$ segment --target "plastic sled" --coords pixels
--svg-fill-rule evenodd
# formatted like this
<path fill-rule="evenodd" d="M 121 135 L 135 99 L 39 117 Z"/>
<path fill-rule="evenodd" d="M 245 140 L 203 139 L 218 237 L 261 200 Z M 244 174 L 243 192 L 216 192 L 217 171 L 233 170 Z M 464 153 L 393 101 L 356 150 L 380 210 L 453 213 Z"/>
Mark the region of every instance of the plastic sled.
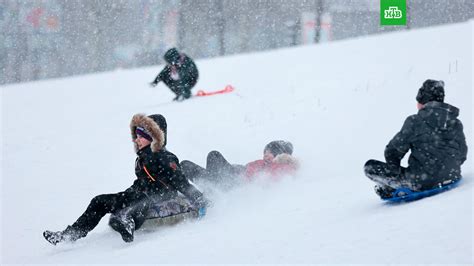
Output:
<path fill-rule="evenodd" d="M 440 186 L 433 189 L 421 191 L 413 191 L 407 188 L 400 188 L 394 191 L 393 193 L 394 197 L 387 198 L 383 198 L 383 200 L 390 202 L 405 202 L 417 200 L 422 198 L 431 196 L 451 189 L 459 185 L 461 179 L 458 179 L 454 181 L 450 181 L 450 183 L 443 185 Z"/>
<path fill-rule="evenodd" d="M 196 219 L 201 217 L 205 215 L 195 210 L 192 205 L 188 200 L 183 197 L 178 197 L 178 198 L 155 204 L 148 212 L 146 216 L 146 219 L 142 227 L 146 228 L 150 228 L 158 226 L 167 225 L 173 225 L 185 220 L 192 219 Z"/>
<path fill-rule="evenodd" d="M 215 91 L 210 91 L 210 92 L 202 90 L 199 90 L 195 96 L 201 97 L 206 96 L 210 96 L 214 95 L 221 94 L 229 93 L 235 90 L 233 86 L 231 85 L 227 85 L 224 89 Z"/>

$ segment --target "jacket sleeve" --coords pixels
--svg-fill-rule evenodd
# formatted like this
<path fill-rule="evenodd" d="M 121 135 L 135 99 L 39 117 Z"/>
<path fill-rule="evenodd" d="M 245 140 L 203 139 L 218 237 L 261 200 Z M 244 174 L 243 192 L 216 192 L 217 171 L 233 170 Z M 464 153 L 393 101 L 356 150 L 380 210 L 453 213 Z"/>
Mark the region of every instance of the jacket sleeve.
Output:
<path fill-rule="evenodd" d="M 167 65 L 156 77 L 153 82 L 156 83 L 164 79 L 165 79 L 166 74 L 170 72 L 170 66 Z"/>
<path fill-rule="evenodd" d="M 178 174 L 177 172 L 176 174 L 176 178 L 173 178 L 173 180 L 172 185 L 180 192 L 184 195 L 193 203 L 195 203 L 203 199 L 203 195 L 201 191 L 200 191 L 192 184 L 189 181 L 182 173 L 180 169 Z"/>
<path fill-rule="evenodd" d="M 130 187 L 125 190 L 126 193 L 130 193 L 145 192 L 149 181 L 145 179 L 141 178 L 136 178 L 133 183 Z"/>
<path fill-rule="evenodd" d="M 413 137 L 414 133 L 414 128 L 413 130 L 415 116 L 409 116 L 405 121 L 403 125 L 401 130 L 396 134 L 388 144 L 385 149 L 384 153 L 387 164 L 392 167 L 400 167 L 401 161 L 402 159 L 409 150 L 411 146 L 411 141 Z"/>
<path fill-rule="evenodd" d="M 188 180 L 183 173 L 181 167 L 177 158 L 174 158 L 169 164 L 163 165 L 164 171 L 169 178 L 167 181 L 168 184 L 188 198 L 193 204 L 203 200 L 203 194 L 192 184 Z"/>
<path fill-rule="evenodd" d="M 466 142 L 465 136 L 463 130 L 463 126 L 460 120 L 459 122 L 459 128 L 456 135 L 457 140 L 460 146 L 460 156 L 459 161 L 460 159 L 460 164 L 464 163 L 467 157 L 468 148 Z"/>
<path fill-rule="evenodd" d="M 256 175 L 263 171 L 264 165 L 264 164 L 263 160 L 257 160 L 247 164 L 245 167 L 245 179 L 248 181 L 250 181 L 254 179 Z"/>

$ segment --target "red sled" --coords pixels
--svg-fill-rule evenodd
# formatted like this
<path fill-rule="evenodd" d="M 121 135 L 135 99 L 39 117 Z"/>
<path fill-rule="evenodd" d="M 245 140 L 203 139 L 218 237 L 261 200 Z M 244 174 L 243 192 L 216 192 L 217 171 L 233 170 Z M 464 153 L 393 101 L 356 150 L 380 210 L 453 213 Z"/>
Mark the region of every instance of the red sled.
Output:
<path fill-rule="evenodd" d="M 215 91 L 208 92 L 201 90 L 199 90 L 195 96 L 200 96 L 198 97 L 205 96 L 209 96 L 218 94 L 222 94 L 229 93 L 235 90 L 233 86 L 231 85 L 227 85 L 224 89 Z"/>

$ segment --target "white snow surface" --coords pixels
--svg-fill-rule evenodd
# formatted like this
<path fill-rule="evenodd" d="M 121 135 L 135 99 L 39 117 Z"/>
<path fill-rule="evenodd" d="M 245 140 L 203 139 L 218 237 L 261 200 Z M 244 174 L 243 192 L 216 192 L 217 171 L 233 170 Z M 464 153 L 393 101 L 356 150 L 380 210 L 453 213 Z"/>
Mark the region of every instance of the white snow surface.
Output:
<path fill-rule="evenodd" d="M 472 129 L 473 21 L 466 23 L 381 35 L 317 45 L 197 61 L 202 76 L 194 91 L 220 89 L 231 83 L 237 90 L 230 94 L 194 99 L 180 103 L 171 102 L 173 94 L 162 84 L 153 89 L 147 86 L 162 66 L 27 83 L 1 87 L 2 110 L 1 245 L 1 263 L 109 264 L 127 263 L 270 263 L 295 263 L 464 264 L 473 264 L 473 192 Z M 71 244 L 52 246 L 41 237 L 44 230 L 62 230 L 77 219 L 95 195 L 123 191 L 134 181 L 134 153 L 129 130 L 130 119 L 134 113 L 163 114 L 168 120 L 168 149 L 181 160 L 188 159 L 204 166 L 208 151 L 219 150 L 233 163 L 243 164 L 261 158 L 264 145 L 274 139 L 291 140 L 302 166 L 297 175 L 276 183 L 256 182 L 225 191 L 199 184 L 214 204 L 204 219 L 156 229 L 137 231 L 134 243 L 126 243 L 107 224 L 108 216 L 85 238 Z M 426 78 L 445 80 L 447 102 L 458 107 L 470 150 L 463 168 L 464 181 L 462 185 L 448 192 L 406 204 L 385 204 L 374 194 L 372 183 L 363 175 L 363 165 L 369 159 L 382 159 L 385 145 L 401 127 L 407 116 L 416 113 L 416 92 Z"/>

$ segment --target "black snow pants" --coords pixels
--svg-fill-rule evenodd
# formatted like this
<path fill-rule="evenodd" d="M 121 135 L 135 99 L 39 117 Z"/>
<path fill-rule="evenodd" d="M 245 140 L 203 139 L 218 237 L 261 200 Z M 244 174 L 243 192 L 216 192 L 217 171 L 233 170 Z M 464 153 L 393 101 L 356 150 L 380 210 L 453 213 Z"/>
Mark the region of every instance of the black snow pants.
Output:
<path fill-rule="evenodd" d="M 185 160 L 180 163 L 182 167 L 183 172 L 187 178 L 193 181 L 197 180 L 202 179 L 213 182 L 220 183 L 226 179 L 233 178 L 240 175 L 245 171 L 245 167 L 241 165 L 234 164 L 230 164 L 223 156 L 220 152 L 216 151 L 212 151 L 208 153 L 207 158 L 206 169 L 190 161 Z"/>
<path fill-rule="evenodd" d="M 176 99 L 177 97 L 182 96 L 186 99 L 190 98 L 191 96 L 191 89 L 196 85 L 197 81 L 197 80 L 186 81 L 167 79 L 163 80 L 163 81 L 169 88 L 172 92 L 176 94 Z"/>
<path fill-rule="evenodd" d="M 132 205 L 145 197 L 140 197 L 139 194 L 131 192 L 124 191 L 119 193 L 98 195 L 92 199 L 86 210 L 76 221 L 71 227 L 75 230 L 81 233 L 81 237 L 87 236 L 87 233 L 94 229 L 105 215 L 109 213 L 116 213 Z M 139 217 L 141 216 L 136 216 L 138 212 L 134 212 L 135 218 Z M 135 221 L 140 225 L 143 221 Z"/>
<path fill-rule="evenodd" d="M 364 171 L 366 176 L 373 181 L 379 185 L 396 189 L 404 187 L 414 191 L 420 190 L 421 186 L 416 180 L 410 178 L 406 173 L 406 168 L 402 167 L 395 169 L 393 167 L 389 167 L 387 163 L 376 160 L 368 160 L 364 166 Z"/>

